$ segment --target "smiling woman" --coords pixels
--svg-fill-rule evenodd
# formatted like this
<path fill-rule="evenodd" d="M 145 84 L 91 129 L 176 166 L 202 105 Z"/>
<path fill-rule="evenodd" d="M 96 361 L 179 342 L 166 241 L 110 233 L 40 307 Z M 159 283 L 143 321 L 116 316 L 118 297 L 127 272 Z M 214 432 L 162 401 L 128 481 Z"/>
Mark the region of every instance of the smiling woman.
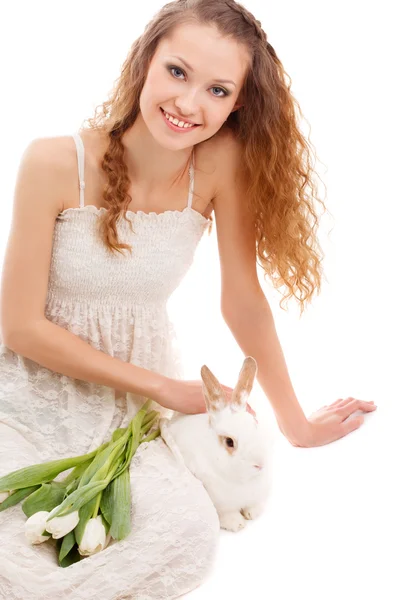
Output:
<path fill-rule="evenodd" d="M 249 66 L 250 56 L 244 47 L 235 41 L 222 37 L 215 26 L 207 26 L 207 48 L 214 49 L 200 54 L 197 49 L 204 43 L 204 28 L 189 20 L 174 26 L 172 34 L 161 39 L 153 56 L 149 62 L 149 67 L 140 98 L 140 111 L 138 118 L 142 118 L 161 146 L 182 151 L 178 154 L 185 156 L 190 148 L 180 148 L 181 142 L 173 136 L 168 136 L 168 140 L 161 140 L 159 128 L 152 128 L 155 113 L 160 107 L 179 121 L 199 125 L 191 132 L 195 135 L 190 137 L 190 145 L 198 144 L 210 138 L 218 132 L 232 111 L 237 110 L 241 104 L 238 100 L 240 89 Z M 180 64 L 172 64 L 171 58 L 178 59 L 187 69 L 189 76 Z M 227 84 L 226 89 L 218 86 L 223 75 L 230 77 L 222 80 Z M 133 135 L 135 127 L 131 127 L 131 135 Z M 218 46 L 218 55 L 214 50 Z M 178 131 L 174 126 L 173 131 Z"/>
<path fill-rule="evenodd" d="M 167 420 L 173 412 L 190 414 L 194 430 L 197 418 L 217 431 L 214 447 L 226 442 L 223 455 L 235 485 L 241 488 L 241 468 L 256 479 L 265 457 L 253 443 L 259 423 L 246 402 L 255 374 L 273 408 L 281 431 L 294 446 L 319 446 L 338 439 L 360 425 L 360 418 L 344 421 L 355 410 L 372 411 L 373 407 L 350 398 L 325 407 L 307 420 L 294 393 L 269 307 L 258 280 L 257 262 L 278 288 L 282 287 L 303 306 L 321 285 L 321 262 L 315 228 L 317 217 L 313 201 L 318 199 L 312 175 L 309 147 L 296 120 L 296 106 L 281 63 L 260 24 L 249 11 L 232 0 L 177 0 L 163 6 L 132 45 L 110 97 L 80 131 L 68 136 L 34 139 L 23 154 L 15 188 L 13 218 L 4 265 L 1 294 L 0 397 L 0 476 L 27 465 L 87 453 L 110 439 L 115 431 L 126 426 L 148 397 Z M 235 503 L 228 484 L 222 523 L 211 497 L 196 475 L 190 455 L 200 451 L 186 426 L 179 430 L 187 442 L 186 462 L 173 452 L 173 440 L 162 437 L 140 445 L 129 472 L 133 508 L 131 533 L 121 542 L 112 543 L 100 553 L 60 570 L 49 543 L 32 549 L 22 544 L 23 516 L 15 505 L 0 514 L 0 588 L 9 600 L 74 600 L 134 598 L 138 600 L 173 600 L 201 585 L 211 569 L 217 548 L 220 525 L 236 530 L 260 512 L 250 496 L 235 494 Z M 203 379 L 186 380 L 167 306 L 191 266 L 197 247 L 215 212 L 221 273 L 221 314 L 246 357 L 239 391 L 215 381 L 204 365 L 200 374 L 208 373 L 207 404 Z M 12 490 L 0 488 L 0 501 L 9 502 Z M 248 435 L 243 436 L 239 423 L 248 423 Z"/>

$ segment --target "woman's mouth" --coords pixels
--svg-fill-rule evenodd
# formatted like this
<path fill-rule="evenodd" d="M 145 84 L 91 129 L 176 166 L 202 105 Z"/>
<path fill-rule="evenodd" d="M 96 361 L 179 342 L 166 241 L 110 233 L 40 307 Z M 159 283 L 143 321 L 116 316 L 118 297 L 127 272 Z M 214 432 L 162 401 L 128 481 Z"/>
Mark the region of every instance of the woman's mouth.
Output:
<path fill-rule="evenodd" d="M 177 121 L 179 120 L 174 118 L 175 123 L 171 120 L 172 116 L 167 113 L 160 107 L 161 112 L 164 120 L 167 125 L 174 131 L 181 132 L 186 132 L 191 131 L 201 125 L 195 124 L 190 124 L 183 121 Z"/>

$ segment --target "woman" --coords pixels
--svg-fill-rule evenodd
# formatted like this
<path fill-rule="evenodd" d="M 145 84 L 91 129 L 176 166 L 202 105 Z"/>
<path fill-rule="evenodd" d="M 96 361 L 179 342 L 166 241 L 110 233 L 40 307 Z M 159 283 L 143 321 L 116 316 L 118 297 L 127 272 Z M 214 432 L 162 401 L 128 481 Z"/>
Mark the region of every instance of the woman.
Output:
<path fill-rule="evenodd" d="M 148 396 L 160 411 L 205 412 L 201 380 L 184 381 L 173 331 L 166 309 L 167 300 L 189 269 L 197 245 L 215 212 L 222 273 L 222 313 L 244 354 L 253 356 L 258 362 L 258 381 L 272 404 L 282 433 L 296 446 L 318 446 L 340 438 L 360 425 L 363 418 L 345 419 L 356 410 L 372 411 L 374 406 L 351 398 L 340 400 L 306 418 L 297 401 L 291 385 L 270 310 L 257 278 L 256 259 L 278 285 L 286 285 L 290 296 L 300 291 L 301 309 L 320 285 L 320 259 L 311 218 L 317 219 L 305 187 L 314 194 L 306 144 L 295 122 L 295 104 L 284 77 L 284 70 L 258 21 L 238 3 L 210 0 L 169 2 L 150 22 L 129 53 L 111 98 L 76 136 L 34 140 L 25 151 L 17 179 L 13 220 L 3 270 L 1 306 L 2 344 L 0 348 L 0 475 L 37 462 L 88 452 L 107 440 L 115 428 L 126 425 Z M 201 483 L 177 463 L 162 438 L 140 445 L 130 468 L 133 510 L 132 532 L 127 538 L 62 570 L 51 543 L 29 547 L 23 537 L 24 516 L 18 505 L 0 514 L 0 591 L 9 599 L 176 598 L 200 585 L 212 564 L 218 540 L 219 524 L 217 514 Z"/>

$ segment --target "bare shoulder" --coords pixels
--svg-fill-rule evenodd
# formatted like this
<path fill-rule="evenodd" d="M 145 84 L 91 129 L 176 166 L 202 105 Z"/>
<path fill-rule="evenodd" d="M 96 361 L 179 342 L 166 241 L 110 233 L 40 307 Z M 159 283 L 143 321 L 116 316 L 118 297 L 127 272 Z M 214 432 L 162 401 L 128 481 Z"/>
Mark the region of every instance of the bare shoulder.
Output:
<path fill-rule="evenodd" d="M 60 172 L 71 167 L 75 144 L 72 136 L 55 136 L 53 137 L 47 137 L 37 138 L 31 141 L 24 152 L 24 157 L 28 155 L 33 160 L 38 161 L 38 163 L 45 162 L 50 168 L 55 169 Z M 76 149 L 75 151 L 75 160 L 76 158 Z"/>
<path fill-rule="evenodd" d="M 215 171 L 218 176 L 219 168 L 229 169 L 232 165 L 232 159 L 236 160 L 240 154 L 241 146 L 239 141 L 233 131 L 227 127 L 223 127 L 212 137 L 199 144 L 201 148 L 201 154 L 204 159 L 208 158 L 208 160 L 215 170 Z"/>
<path fill-rule="evenodd" d="M 27 146 L 22 155 L 20 163 L 20 171 L 35 173 L 37 179 L 45 180 L 51 186 L 52 194 L 48 196 L 50 201 L 54 202 L 54 208 L 60 213 L 65 207 L 65 201 L 69 196 L 71 192 L 71 181 L 77 190 L 78 179 L 76 146 L 72 136 L 55 136 L 53 137 L 43 137 L 33 139 Z"/>
<path fill-rule="evenodd" d="M 209 209 L 206 211 L 208 216 L 215 207 L 216 200 L 221 190 L 221 186 L 234 176 L 240 156 L 240 145 L 234 133 L 229 128 L 225 127 L 219 130 L 214 136 L 198 144 L 196 152 L 196 165 L 207 177 L 203 178 L 208 182 L 206 187 L 208 198 L 211 200 Z"/>
<path fill-rule="evenodd" d="M 58 215 L 63 209 L 64 191 L 68 185 L 70 167 L 72 154 L 68 139 L 61 137 L 37 138 L 29 142 L 22 154 L 16 178 L 13 203 L 12 218 L 4 260 L 0 304 L 0 328 L 2 332 L 3 341 L 13 349 L 18 347 L 31 325 L 44 318 L 49 272 L 51 262 L 55 223 Z"/>
<path fill-rule="evenodd" d="M 214 141 L 213 152 L 213 159 L 215 167 L 215 179 L 216 183 L 214 204 L 215 209 L 219 203 L 220 208 L 228 202 L 231 209 L 233 203 L 239 201 L 241 194 L 243 194 L 245 189 L 245 180 L 243 167 L 243 147 L 234 132 L 227 127 Z"/>
<path fill-rule="evenodd" d="M 256 267 L 256 251 L 253 214 L 249 211 L 246 196 L 247 186 L 243 166 L 242 146 L 232 130 L 226 129 L 214 140 L 213 153 L 213 159 L 215 164 L 217 185 L 215 197 L 213 201 L 217 233 L 221 273 L 221 300 L 224 314 L 229 315 L 232 309 L 236 310 L 238 303 L 246 304 L 248 298 L 252 298 L 254 292 L 258 294 L 260 290 Z"/>

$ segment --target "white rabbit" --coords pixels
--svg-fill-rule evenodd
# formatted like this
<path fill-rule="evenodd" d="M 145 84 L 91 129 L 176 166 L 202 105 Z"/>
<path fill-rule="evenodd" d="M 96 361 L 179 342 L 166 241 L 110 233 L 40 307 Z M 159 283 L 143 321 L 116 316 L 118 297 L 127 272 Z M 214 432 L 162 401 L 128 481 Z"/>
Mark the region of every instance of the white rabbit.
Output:
<path fill-rule="evenodd" d="M 257 370 L 256 361 L 250 356 L 245 358 L 237 384 L 232 393 L 231 400 L 227 400 L 222 387 L 216 378 L 206 365 L 200 369 L 207 412 L 199 414 L 187 414 L 175 413 L 171 419 L 162 418 L 159 423 L 162 437 L 178 459 L 202 482 L 217 510 L 221 527 L 231 531 L 237 531 L 244 527 L 247 519 L 256 518 L 263 510 L 269 486 L 269 471 L 267 467 L 267 442 L 265 431 L 259 425 L 254 416 L 247 411 L 246 406 L 253 385 Z"/>

